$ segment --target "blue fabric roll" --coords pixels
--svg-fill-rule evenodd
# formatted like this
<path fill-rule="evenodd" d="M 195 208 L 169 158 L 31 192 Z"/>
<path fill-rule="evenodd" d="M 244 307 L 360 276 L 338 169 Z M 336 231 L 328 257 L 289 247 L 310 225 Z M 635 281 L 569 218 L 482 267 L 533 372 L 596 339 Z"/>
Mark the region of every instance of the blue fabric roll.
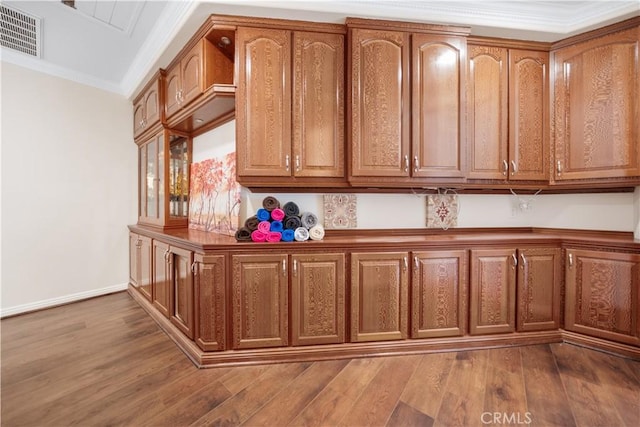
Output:
<path fill-rule="evenodd" d="M 265 209 L 262 208 L 258 209 L 256 216 L 261 221 L 266 221 L 270 220 L 271 215 L 269 211 Z"/>
<path fill-rule="evenodd" d="M 289 242 L 293 241 L 295 236 L 295 234 L 294 230 L 290 229 L 286 229 L 282 231 L 282 241 Z"/>
<path fill-rule="evenodd" d="M 271 222 L 270 231 L 273 232 L 282 232 L 283 230 L 283 225 L 281 221 L 273 221 Z"/>
<path fill-rule="evenodd" d="M 318 219 L 316 215 L 310 212 L 304 212 L 301 216 L 301 220 L 302 226 L 308 229 L 312 228 L 314 226 L 318 223 Z"/>

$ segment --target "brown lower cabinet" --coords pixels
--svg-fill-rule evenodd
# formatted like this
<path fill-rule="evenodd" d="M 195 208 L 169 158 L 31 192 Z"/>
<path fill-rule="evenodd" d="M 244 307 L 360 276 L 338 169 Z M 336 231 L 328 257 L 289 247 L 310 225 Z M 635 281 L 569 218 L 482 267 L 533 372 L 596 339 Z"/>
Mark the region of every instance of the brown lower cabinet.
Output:
<path fill-rule="evenodd" d="M 411 284 L 412 295 L 411 308 L 412 321 L 411 338 L 427 338 L 461 336 L 465 334 L 467 318 L 466 314 L 468 287 L 468 250 L 438 251 L 413 252 L 413 262 L 414 266 Z"/>
<path fill-rule="evenodd" d="M 226 346 L 225 322 L 226 316 L 226 291 L 225 287 L 226 281 L 226 257 L 222 255 L 204 255 L 195 253 L 194 258 L 194 311 L 195 325 L 194 330 L 195 336 L 194 341 L 203 351 L 213 351 L 224 350 Z"/>
<path fill-rule="evenodd" d="M 566 288 L 565 329 L 572 331 L 609 340 L 640 346 L 640 299 L 639 295 L 640 277 L 640 253 L 608 252 L 595 250 L 566 248 Z"/>
<path fill-rule="evenodd" d="M 151 238 L 134 233 L 129 233 L 130 251 L 130 283 L 143 295 L 150 301 L 152 301 L 152 263 Z"/>
<path fill-rule="evenodd" d="M 518 249 L 510 248 L 471 250 L 470 297 L 470 335 L 502 333 L 521 331 L 553 330 L 559 328 L 560 300 L 560 249 L 551 247 Z"/>
<path fill-rule="evenodd" d="M 377 253 L 351 253 L 351 342 L 406 339 L 408 335 L 408 283 L 409 277 L 408 260 L 409 254 L 405 252 L 383 252 Z"/>
<path fill-rule="evenodd" d="M 153 272 L 153 305 L 160 313 L 169 319 L 171 310 L 171 294 L 169 256 L 169 245 L 163 242 L 154 239 L 152 246 Z"/>
<path fill-rule="evenodd" d="M 185 249 L 170 246 L 169 251 L 170 282 L 171 308 L 171 314 L 170 319 L 173 324 L 187 336 L 192 340 L 194 337 L 194 294 L 193 275 L 195 268 L 193 261 L 193 252 Z"/>

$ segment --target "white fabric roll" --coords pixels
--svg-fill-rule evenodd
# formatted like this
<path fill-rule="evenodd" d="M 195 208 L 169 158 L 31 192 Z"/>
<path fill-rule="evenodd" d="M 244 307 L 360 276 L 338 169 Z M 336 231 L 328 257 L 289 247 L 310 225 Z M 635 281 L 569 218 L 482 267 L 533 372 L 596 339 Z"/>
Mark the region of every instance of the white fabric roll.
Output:
<path fill-rule="evenodd" d="M 322 225 L 318 224 L 309 229 L 309 235 L 311 240 L 320 240 L 324 239 L 325 231 Z"/>
<path fill-rule="evenodd" d="M 294 237 L 296 241 L 300 241 L 300 242 L 308 240 L 310 236 L 309 231 L 304 227 L 300 227 L 295 230 Z"/>

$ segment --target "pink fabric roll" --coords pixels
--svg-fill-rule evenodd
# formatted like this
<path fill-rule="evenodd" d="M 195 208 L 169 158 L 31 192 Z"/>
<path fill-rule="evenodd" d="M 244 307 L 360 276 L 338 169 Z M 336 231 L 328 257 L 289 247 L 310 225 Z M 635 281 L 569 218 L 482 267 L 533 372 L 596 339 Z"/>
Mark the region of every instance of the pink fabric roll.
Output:
<path fill-rule="evenodd" d="M 263 233 L 268 234 L 270 230 L 271 225 L 269 221 L 260 221 L 258 225 L 258 230 L 262 232 Z"/>
<path fill-rule="evenodd" d="M 268 235 L 260 230 L 256 230 L 251 233 L 251 237 L 252 241 L 257 242 L 265 242 L 267 239 Z"/>
<path fill-rule="evenodd" d="M 269 232 L 266 238 L 267 242 L 280 242 L 281 240 L 282 234 L 279 232 Z"/>
<path fill-rule="evenodd" d="M 271 212 L 271 218 L 276 221 L 281 221 L 284 219 L 285 215 L 285 214 L 284 210 L 277 208 L 272 211 Z"/>

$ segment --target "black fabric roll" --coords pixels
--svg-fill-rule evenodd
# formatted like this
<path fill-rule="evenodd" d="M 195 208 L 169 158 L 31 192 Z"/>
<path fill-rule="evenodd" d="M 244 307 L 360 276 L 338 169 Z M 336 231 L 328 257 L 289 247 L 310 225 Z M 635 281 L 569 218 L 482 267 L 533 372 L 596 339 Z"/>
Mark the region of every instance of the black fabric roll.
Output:
<path fill-rule="evenodd" d="M 243 226 L 251 232 L 254 231 L 258 228 L 259 221 L 258 218 L 254 215 L 246 220 Z"/>
<path fill-rule="evenodd" d="M 295 216 L 286 216 L 283 222 L 284 228 L 294 230 L 300 227 L 301 225 L 301 221 L 299 217 Z"/>
<path fill-rule="evenodd" d="M 236 240 L 239 241 L 252 241 L 251 235 L 251 231 L 245 227 L 241 227 L 236 231 L 235 236 Z"/>
<path fill-rule="evenodd" d="M 284 210 L 286 216 L 299 216 L 300 212 L 300 210 L 297 204 L 291 201 L 286 203 L 283 207 L 283 211 Z"/>
<path fill-rule="evenodd" d="M 280 203 L 276 198 L 271 196 L 268 196 L 263 199 L 263 206 L 265 210 L 271 211 L 275 209 L 280 207 Z"/>

